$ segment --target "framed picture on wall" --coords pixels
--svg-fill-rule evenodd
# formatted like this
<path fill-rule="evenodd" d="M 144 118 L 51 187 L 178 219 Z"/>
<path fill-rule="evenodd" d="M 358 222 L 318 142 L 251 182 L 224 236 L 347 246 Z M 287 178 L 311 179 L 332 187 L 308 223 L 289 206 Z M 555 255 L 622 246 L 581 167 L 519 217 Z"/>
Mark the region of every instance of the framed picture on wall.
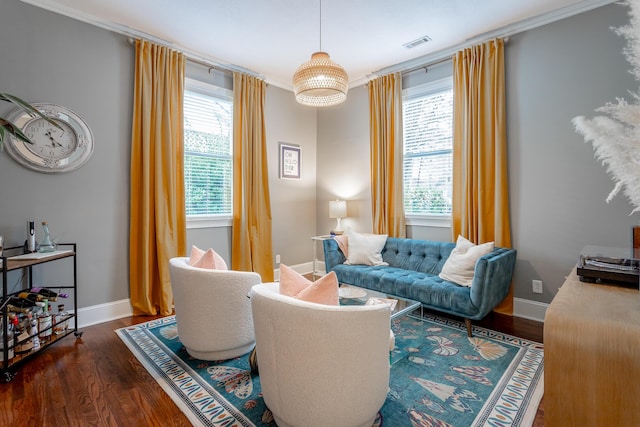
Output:
<path fill-rule="evenodd" d="M 280 162 L 280 179 L 301 179 L 301 147 L 297 145 L 284 143 L 280 142 L 279 146 L 280 154 L 279 158 Z"/>

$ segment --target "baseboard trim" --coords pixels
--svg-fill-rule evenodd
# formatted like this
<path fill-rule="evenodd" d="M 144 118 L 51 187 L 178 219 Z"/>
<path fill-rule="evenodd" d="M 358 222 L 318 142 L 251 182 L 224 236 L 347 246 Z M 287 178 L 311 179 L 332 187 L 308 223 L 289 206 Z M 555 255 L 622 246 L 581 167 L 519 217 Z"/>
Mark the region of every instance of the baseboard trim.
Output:
<path fill-rule="evenodd" d="M 518 298 L 513 298 L 513 306 L 514 316 L 536 321 L 544 322 L 544 318 L 549 304 L 536 301 Z"/>
<path fill-rule="evenodd" d="M 132 310 L 129 298 L 117 301 L 91 306 L 78 309 L 78 327 L 81 328 L 90 326 L 126 317 L 132 316 Z"/>

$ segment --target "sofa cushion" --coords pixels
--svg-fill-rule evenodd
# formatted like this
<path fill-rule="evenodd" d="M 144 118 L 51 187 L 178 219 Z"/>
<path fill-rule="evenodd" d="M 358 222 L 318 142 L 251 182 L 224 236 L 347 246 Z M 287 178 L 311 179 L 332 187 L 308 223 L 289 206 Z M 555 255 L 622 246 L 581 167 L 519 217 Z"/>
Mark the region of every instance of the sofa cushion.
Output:
<path fill-rule="evenodd" d="M 439 274 L 444 264 L 455 246 L 455 244 L 450 242 L 428 242 L 420 240 L 389 237 L 382 252 L 383 260 L 391 266 L 435 275 Z"/>
<path fill-rule="evenodd" d="M 463 286 L 470 287 L 473 280 L 476 263 L 478 259 L 494 250 L 494 242 L 490 242 L 478 245 L 476 245 L 462 236 L 458 236 L 456 245 L 444 265 L 439 275 L 440 278 Z"/>

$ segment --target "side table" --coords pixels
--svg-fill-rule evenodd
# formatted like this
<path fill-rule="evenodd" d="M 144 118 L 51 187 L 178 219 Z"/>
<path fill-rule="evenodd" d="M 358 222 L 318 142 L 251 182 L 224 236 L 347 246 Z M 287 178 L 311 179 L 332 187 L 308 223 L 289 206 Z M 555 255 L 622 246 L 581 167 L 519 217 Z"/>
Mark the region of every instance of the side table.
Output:
<path fill-rule="evenodd" d="M 319 275 L 317 272 L 317 266 L 316 268 L 317 258 L 317 243 L 329 239 L 333 238 L 333 236 L 331 235 L 318 235 L 320 236 L 315 236 L 311 237 L 313 250 L 313 263 L 312 280 L 316 281 L 315 280 Z"/>

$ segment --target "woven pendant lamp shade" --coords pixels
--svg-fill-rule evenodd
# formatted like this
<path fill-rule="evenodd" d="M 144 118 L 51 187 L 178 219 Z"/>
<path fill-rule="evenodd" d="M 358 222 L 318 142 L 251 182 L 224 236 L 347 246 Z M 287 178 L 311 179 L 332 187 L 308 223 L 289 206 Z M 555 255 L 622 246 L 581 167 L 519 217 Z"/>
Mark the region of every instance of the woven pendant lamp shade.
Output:
<path fill-rule="evenodd" d="M 294 92 L 297 101 L 302 104 L 317 107 L 322 107 L 336 105 L 346 100 L 348 88 L 348 77 L 346 71 L 338 64 L 331 60 L 328 54 L 324 52 L 316 52 L 312 54 L 310 61 L 302 64 L 294 74 L 293 79 Z"/>

